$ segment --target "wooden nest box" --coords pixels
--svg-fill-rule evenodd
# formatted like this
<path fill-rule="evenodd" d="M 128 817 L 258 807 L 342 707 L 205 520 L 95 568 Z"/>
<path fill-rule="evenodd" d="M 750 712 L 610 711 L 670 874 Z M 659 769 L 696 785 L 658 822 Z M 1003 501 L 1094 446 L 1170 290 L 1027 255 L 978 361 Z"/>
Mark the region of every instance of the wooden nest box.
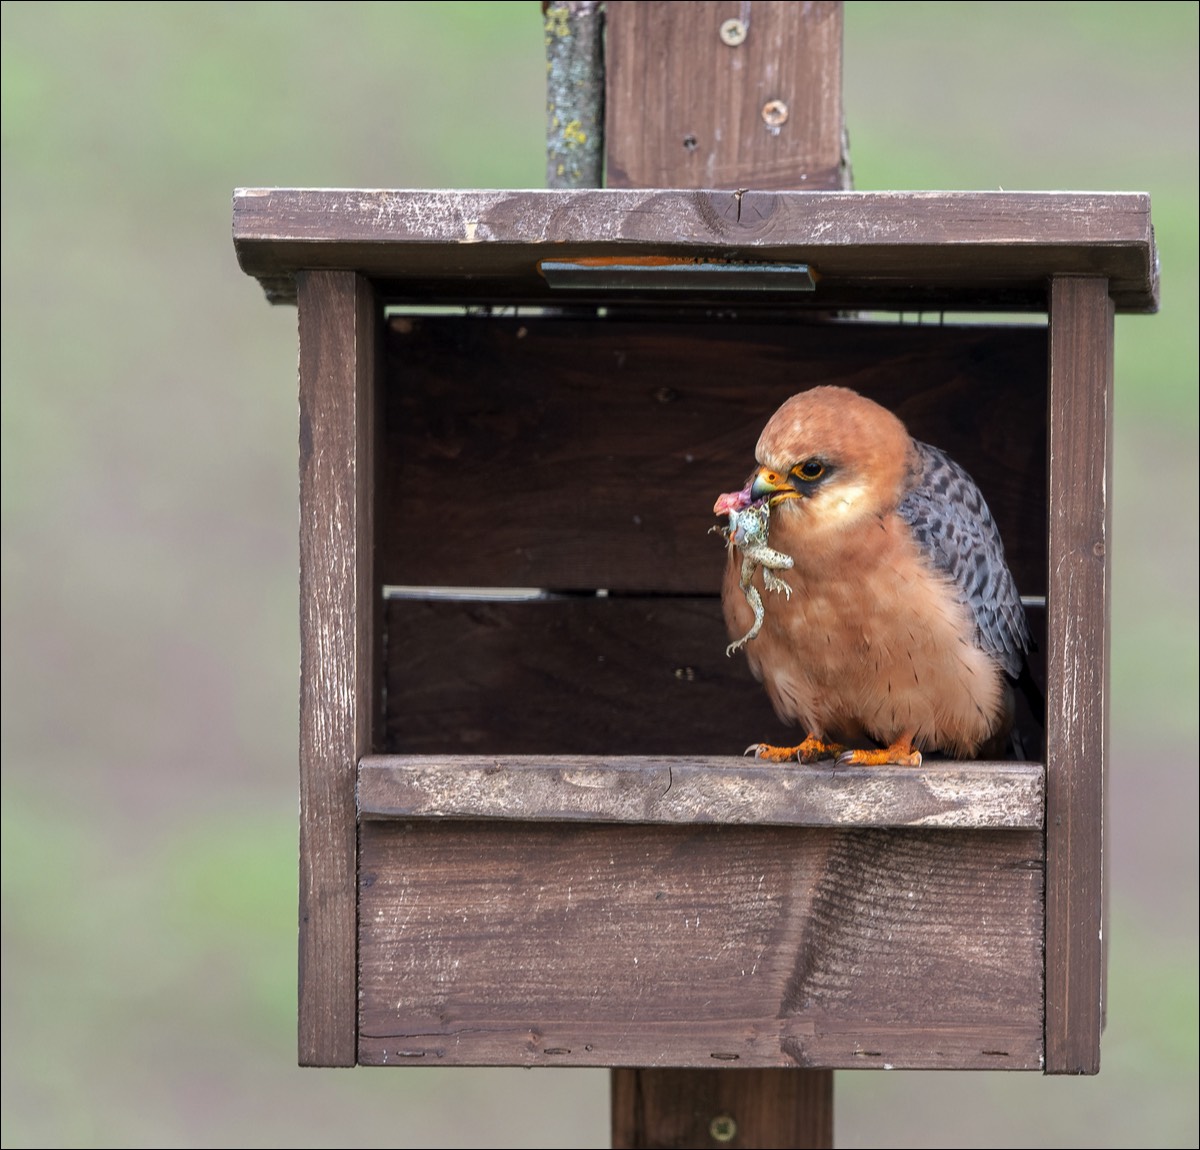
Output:
<path fill-rule="evenodd" d="M 299 304 L 301 533 L 301 1062 L 312 1064 L 1018 1069 L 1087 1074 L 1098 1068 L 1103 989 L 1102 823 L 1107 711 L 1109 485 L 1114 311 L 1153 311 L 1158 281 L 1146 195 L 608 189 L 553 191 L 238 191 L 233 225 L 240 262 L 275 301 Z M 718 593 L 725 555 L 711 511 L 714 497 L 744 480 L 764 420 L 791 393 L 826 382 L 848 385 L 899 413 L 916 437 L 943 447 L 977 479 L 998 521 L 1040 653 L 1047 714 L 1024 718 L 1030 762 L 927 762 L 922 769 L 758 765 L 739 757 L 746 743 L 786 736 L 739 655 L 727 659 Z M 943 312 L 1028 313 L 1049 323 L 938 323 Z"/>

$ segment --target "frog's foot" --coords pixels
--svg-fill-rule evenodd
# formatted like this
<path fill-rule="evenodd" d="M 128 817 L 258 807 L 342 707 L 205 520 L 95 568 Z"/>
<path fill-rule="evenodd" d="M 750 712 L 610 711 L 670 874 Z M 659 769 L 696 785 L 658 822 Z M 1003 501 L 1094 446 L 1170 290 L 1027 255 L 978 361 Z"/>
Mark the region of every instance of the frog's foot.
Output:
<path fill-rule="evenodd" d="M 893 765 L 897 766 L 920 767 L 923 761 L 921 753 L 913 745 L 911 732 L 905 732 L 887 748 L 875 750 L 848 750 L 839 755 L 837 762 L 842 765 L 859 765 L 878 766 Z"/>
<path fill-rule="evenodd" d="M 783 592 L 786 598 L 790 599 L 792 588 L 786 581 L 775 575 L 771 568 L 767 567 L 763 567 L 763 578 L 766 589 L 776 592 Z"/>
<path fill-rule="evenodd" d="M 758 759 L 773 762 L 799 761 L 803 764 L 835 759 L 840 755 L 844 756 L 845 748 L 841 745 L 827 742 L 809 734 L 799 745 L 790 747 L 781 747 L 768 744 L 754 744 L 747 748 L 743 755 L 751 755 Z"/>
<path fill-rule="evenodd" d="M 730 657 L 744 646 L 759 633 L 761 622 L 761 618 L 757 618 L 751 628 L 745 635 L 729 644 L 726 649 L 726 656 Z"/>
<path fill-rule="evenodd" d="M 731 656 L 759 633 L 765 616 L 762 600 L 757 588 L 747 582 L 743 587 L 744 594 L 748 603 L 754 611 L 754 621 L 748 632 L 739 639 L 729 644 L 726 649 L 727 657 Z"/>

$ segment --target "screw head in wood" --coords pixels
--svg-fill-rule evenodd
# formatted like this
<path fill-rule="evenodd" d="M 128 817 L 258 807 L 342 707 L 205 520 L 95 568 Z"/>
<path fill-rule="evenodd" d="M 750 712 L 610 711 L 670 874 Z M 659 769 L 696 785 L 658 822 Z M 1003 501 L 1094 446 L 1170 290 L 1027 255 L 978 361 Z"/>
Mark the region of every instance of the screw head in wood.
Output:
<path fill-rule="evenodd" d="M 723 22 L 720 27 L 719 34 L 722 42 L 729 46 L 739 46 L 746 38 L 748 32 L 745 24 L 741 19 L 732 18 Z"/>
<path fill-rule="evenodd" d="M 732 1141 L 737 1133 L 737 1123 L 731 1115 L 722 1114 L 713 1118 L 710 1123 L 709 1130 L 710 1135 L 716 1142 L 725 1143 Z"/>
<path fill-rule="evenodd" d="M 777 128 L 787 121 L 789 113 L 788 107 L 783 101 L 776 99 L 768 102 L 762 107 L 761 115 L 764 122 L 768 127 Z"/>

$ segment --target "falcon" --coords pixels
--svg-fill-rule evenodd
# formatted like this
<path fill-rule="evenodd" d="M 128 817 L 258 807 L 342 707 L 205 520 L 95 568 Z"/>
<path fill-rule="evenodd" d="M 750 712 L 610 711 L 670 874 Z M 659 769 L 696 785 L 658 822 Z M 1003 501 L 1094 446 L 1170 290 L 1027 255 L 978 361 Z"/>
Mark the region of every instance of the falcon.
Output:
<path fill-rule="evenodd" d="M 1019 677 L 1030 642 L 1025 616 L 994 520 L 979 489 L 969 475 L 940 449 L 913 439 L 897 416 L 848 388 L 821 386 L 790 397 L 767 422 L 756 447 L 757 468 L 741 490 L 720 496 L 713 511 L 734 523 L 750 508 L 761 508 L 771 555 L 790 557 L 791 565 L 775 564 L 750 572 L 755 554 L 743 554 L 732 530 L 722 598 L 731 643 L 760 626 L 744 647 L 751 670 L 763 684 L 779 717 L 806 730 L 806 738 L 795 748 L 756 744 L 746 751 L 764 759 L 812 761 L 839 756 L 839 762 L 920 766 L 923 751 L 968 758 L 1001 754 L 1013 719 L 1012 681 Z M 749 590 L 766 602 L 762 613 L 751 605 Z"/>

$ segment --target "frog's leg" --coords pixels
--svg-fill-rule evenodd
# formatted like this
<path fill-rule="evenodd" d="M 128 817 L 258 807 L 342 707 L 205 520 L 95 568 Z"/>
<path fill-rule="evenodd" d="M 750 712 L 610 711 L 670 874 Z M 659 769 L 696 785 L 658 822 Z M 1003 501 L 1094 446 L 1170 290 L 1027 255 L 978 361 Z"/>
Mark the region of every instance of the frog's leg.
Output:
<path fill-rule="evenodd" d="M 726 651 L 727 656 L 731 656 L 734 652 L 738 650 L 758 634 L 765 616 L 764 609 L 761 597 L 756 587 L 748 581 L 744 581 L 742 585 L 745 596 L 755 615 L 754 622 L 749 630 L 744 636 L 728 645 Z"/>

